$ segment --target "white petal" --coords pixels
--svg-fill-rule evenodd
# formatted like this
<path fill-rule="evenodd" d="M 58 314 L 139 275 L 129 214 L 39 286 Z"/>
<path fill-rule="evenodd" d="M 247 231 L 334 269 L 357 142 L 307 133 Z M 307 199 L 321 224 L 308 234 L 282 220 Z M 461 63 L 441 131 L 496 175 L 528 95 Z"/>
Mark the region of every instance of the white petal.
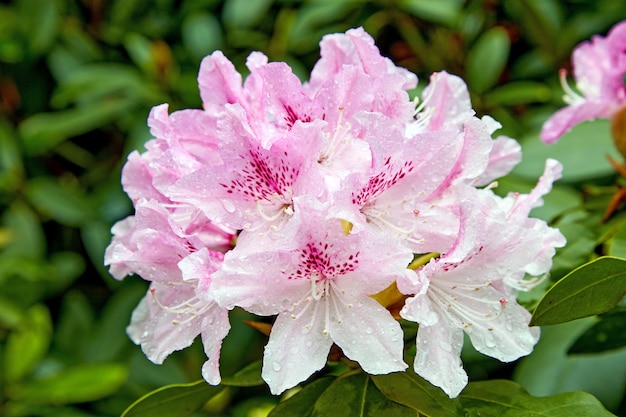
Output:
<path fill-rule="evenodd" d="M 417 353 L 414 364 L 415 372 L 433 384 L 439 387 L 452 398 L 458 396 L 468 382 L 468 377 L 462 366 L 460 354 L 463 343 L 463 332 L 448 325 L 419 326 L 416 342 Z"/>
<path fill-rule="evenodd" d="M 268 343 L 265 348 L 263 362 L 262 376 L 273 394 L 277 395 L 305 380 L 325 365 L 332 342 L 328 333 L 324 331 L 324 312 L 318 312 L 322 303 L 315 301 L 310 301 L 311 305 L 305 304 L 299 309 L 291 313 L 283 313 L 278 316 L 273 326 Z"/>
<path fill-rule="evenodd" d="M 334 313 L 329 318 L 330 333 L 333 340 L 343 351 L 347 357 L 358 362 L 365 371 L 371 374 L 383 374 L 405 370 L 407 366 L 402 359 L 404 343 L 402 330 L 399 324 L 386 309 L 373 299 L 363 296 L 355 299 L 353 303 L 346 304 L 337 299 L 337 293 L 331 293 L 329 302 Z"/>

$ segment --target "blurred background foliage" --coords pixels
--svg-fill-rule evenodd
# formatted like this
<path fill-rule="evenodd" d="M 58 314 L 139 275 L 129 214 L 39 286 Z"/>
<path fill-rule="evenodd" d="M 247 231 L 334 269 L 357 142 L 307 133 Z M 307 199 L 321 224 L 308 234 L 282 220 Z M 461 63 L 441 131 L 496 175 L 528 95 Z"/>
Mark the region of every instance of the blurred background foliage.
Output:
<path fill-rule="evenodd" d="M 265 52 L 271 60 L 287 61 L 304 81 L 319 54 L 318 43 L 323 35 L 361 25 L 375 38 L 383 54 L 418 74 L 421 88 L 431 72 L 443 70 L 463 76 L 468 83 L 478 114 L 491 114 L 504 125 L 502 132 L 522 141 L 525 158 L 513 174 L 499 182 L 501 192 L 530 190 L 548 156 L 560 159 L 565 167 L 564 178 L 535 214 L 560 227 L 570 244 L 558 253 L 551 278 L 536 292 L 525 294 L 522 300 L 531 309 L 550 283 L 594 257 L 605 254 L 626 257 L 626 218 L 620 205 L 608 222 L 601 221 L 610 199 L 622 184 L 606 160 L 606 154 L 614 154 L 608 121 L 581 124 L 556 145 L 547 147 L 537 140 L 541 123 L 562 104 L 557 70 L 569 67 L 572 47 L 596 33 L 605 34 L 612 25 L 626 18 L 624 2 L 611 0 L 406 0 L 395 1 L 281 0 L 5 0 L 0 5 L 0 414 L 6 416 L 117 416 L 138 397 L 160 386 L 199 380 L 203 353 L 199 345 L 175 354 L 161 366 L 152 365 L 124 334 L 132 310 L 147 287 L 137 276 L 117 283 L 102 265 L 104 250 L 110 240 L 110 226 L 132 212 L 132 205 L 120 187 L 120 170 L 127 154 L 150 138 L 145 121 L 153 105 L 168 102 L 171 110 L 201 107 L 196 81 L 201 58 L 220 48 L 245 75 L 245 58 L 253 49 Z M 626 334 L 623 306 L 601 318 L 592 318 L 546 328 L 534 354 L 508 366 L 486 358 L 467 347 L 463 355 L 472 380 L 497 377 L 514 378 L 534 395 L 546 395 L 575 389 L 593 393 L 614 413 L 625 415 L 626 355 L 621 341 L 599 354 L 598 333 L 580 337 L 596 323 L 604 323 L 603 337 Z M 262 416 L 278 401 L 261 388 L 234 388 L 223 391 L 197 415 Z M 248 315 L 235 310 L 222 355 L 222 374 L 229 375 L 259 356 L 265 339 L 242 323 Z M 578 340 L 576 354 L 568 354 L 568 348 Z"/>

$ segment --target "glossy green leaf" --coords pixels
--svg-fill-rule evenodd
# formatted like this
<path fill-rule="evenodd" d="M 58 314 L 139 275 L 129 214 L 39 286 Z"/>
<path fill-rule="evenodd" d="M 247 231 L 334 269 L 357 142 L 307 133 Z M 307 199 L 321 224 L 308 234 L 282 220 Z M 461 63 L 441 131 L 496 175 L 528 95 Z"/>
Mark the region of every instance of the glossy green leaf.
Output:
<path fill-rule="evenodd" d="M 324 377 L 316 380 L 307 385 L 301 390 L 292 396 L 281 402 L 271 411 L 268 417 L 311 417 L 315 403 L 324 391 L 331 385 L 335 378 L 328 377 Z"/>
<path fill-rule="evenodd" d="M 223 385 L 231 386 L 246 387 L 259 386 L 265 384 L 265 383 L 261 376 L 262 362 L 263 361 L 259 360 L 248 365 L 230 377 L 225 377 L 221 380 Z"/>
<path fill-rule="evenodd" d="M 472 417 L 566 417 L 609 417 L 613 415 L 605 409 L 597 399 L 589 394 L 581 392 L 575 392 L 560 394 L 549 397 L 534 397 L 529 394 L 520 386 L 514 382 L 506 380 L 492 380 L 470 383 L 460 395 L 459 400 L 464 410 L 465 416 Z"/>
<path fill-rule="evenodd" d="M 466 65 L 466 76 L 469 87 L 480 94 L 496 84 L 507 62 L 510 49 L 510 41 L 509 36 L 505 29 L 501 27 L 493 27 L 481 36 L 468 54 Z"/>
<path fill-rule="evenodd" d="M 138 400 L 125 410 L 121 417 L 152 417 L 156 416 L 179 417 L 185 417 L 190 415 L 201 408 L 205 403 L 221 391 L 224 387 L 208 385 L 204 379 L 196 382 L 187 384 L 176 384 L 163 387 L 151 392 Z"/>
<path fill-rule="evenodd" d="M 533 313 L 530 324 L 534 326 L 556 324 L 606 312 L 615 306 L 620 302 L 626 293 L 626 260 L 612 257 L 601 257 L 576 269 L 556 283 L 545 295 Z"/>
<path fill-rule="evenodd" d="M 458 405 L 453 401 L 440 389 L 434 386 L 410 370 L 403 372 L 372 376 L 372 379 L 380 391 L 389 399 L 418 411 L 420 415 L 427 417 L 454 417 L 459 415 Z"/>
<path fill-rule="evenodd" d="M 612 313 L 608 313 L 600 317 L 600 321 L 595 324 L 584 332 L 568 350 L 568 354 L 598 353 L 621 348 L 626 347 L 626 311 L 619 311 Z"/>
<path fill-rule="evenodd" d="M 358 373 L 338 378 L 323 392 L 315 403 L 312 417 L 333 416 L 378 417 L 383 415 L 387 417 L 419 417 L 419 413 L 410 408 L 392 401 L 383 395 L 376 386 L 369 375 Z"/>
<path fill-rule="evenodd" d="M 36 403 L 63 404 L 78 403 L 96 400 L 115 393 L 127 379 L 128 371 L 126 365 L 115 363 L 95 363 L 79 365 L 65 369 L 51 376 L 36 380 L 16 388 L 13 397 L 18 400 Z"/>
<path fill-rule="evenodd" d="M 10 382 L 15 382 L 20 380 L 32 372 L 47 353 L 52 337 L 52 322 L 49 311 L 44 305 L 39 304 L 32 307 L 28 310 L 17 328 L 10 333 L 7 339 L 4 355 L 4 378 Z"/>

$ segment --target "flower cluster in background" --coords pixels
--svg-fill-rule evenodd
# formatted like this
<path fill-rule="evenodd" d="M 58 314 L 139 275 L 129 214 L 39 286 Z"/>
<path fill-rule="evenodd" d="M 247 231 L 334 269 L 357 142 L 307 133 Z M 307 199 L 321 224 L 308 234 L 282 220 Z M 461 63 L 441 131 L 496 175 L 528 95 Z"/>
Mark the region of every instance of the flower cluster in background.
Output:
<path fill-rule="evenodd" d="M 605 37 L 597 35 L 577 46 L 572 53 L 572 63 L 574 70 L 575 85 L 580 94 L 571 89 L 567 83 L 565 69 L 560 72 L 561 79 L 565 92 L 564 101 L 569 105 L 558 111 L 544 124 L 541 134 L 542 140 L 546 143 L 552 143 L 556 141 L 565 133 L 577 124 L 597 118 L 611 118 L 626 106 L 626 86 L 624 78 L 626 74 L 626 20 L 615 25 Z"/>
<path fill-rule="evenodd" d="M 294 386 L 325 366 L 332 344 L 369 374 L 383 374 L 405 370 L 403 332 L 398 320 L 374 295 L 391 288 L 405 301 L 399 316 L 419 324 L 414 371 L 455 398 L 468 382 L 459 357 L 465 332 L 477 350 L 502 361 L 512 361 L 531 352 L 539 337 L 539 328 L 528 328 L 530 314 L 516 303 L 516 292 L 531 289 L 550 269 L 555 249 L 566 243 L 559 231 L 528 215 L 560 176 L 562 166 L 554 160 L 546 161 L 545 172 L 532 192 L 498 197 L 493 191 L 496 179 L 508 173 L 521 159 L 519 144 L 506 136 L 492 137 L 499 125 L 493 118 L 475 116 L 464 80 L 444 72 L 433 74 L 420 100 L 410 100 L 407 92 L 418 84 L 416 76 L 381 56 L 371 37 L 361 29 L 326 36 L 321 43 L 321 57 L 304 85 L 285 63 L 271 62 L 260 52 L 251 53 L 246 64 L 251 74 L 244 80 L 219 50 L 203 60 L 198 79 L 204 109 L 169 112 L 166 104 L 153 108 L 148 121 L 153 137 L 144 153 L 132 152 L 122 172 L 123 187 L 135 205 L 135 215 L 116 223 L 104 261 L 118 280 L 134 272 L 152 284 L 134 313 L 127 332 L 153 362 L 160 363 L 172 352 L 186 347 L 200 334 L 208 358 L 201 373 L 210 384 L 220 383 L 219 358 L 221 345 L 229 330 L 228 311 L 238 306 L 258 316 L 276 316 L 264 353 L 262 374 L 274 395 Z M 425 254 L 428 263 L 413 262 Z"/>

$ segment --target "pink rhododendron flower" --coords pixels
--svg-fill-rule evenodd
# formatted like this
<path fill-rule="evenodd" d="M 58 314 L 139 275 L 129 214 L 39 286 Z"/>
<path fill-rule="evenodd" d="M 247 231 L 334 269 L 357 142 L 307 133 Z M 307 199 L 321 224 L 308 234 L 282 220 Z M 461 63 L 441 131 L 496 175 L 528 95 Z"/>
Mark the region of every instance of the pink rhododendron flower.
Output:
<path fill-rule="evenodd" d="M 203 375 L 207 381 L 216 384 L 220 382 L 219 365 L 219 353 L 222 341 L 230 328 L 226 309 L 222 308 L 212 299 L 208 290 L 211 279 L 210 275 L 220 267 L 223 257 L 220 251 L 233 236 L 228 231 L 214 226 L 205 219 L 203 227 L 196 227 L 188 235 L 172 221 L 168 210 L 154 200 L 141 200 L 136 203 L 136 215 L 119 222 L 112 229 L 114 237 L 105 254 L 105 264 L 111 265 L 110 272 L 117 280 L 134 273 L 152 282 L 150 289 L 133 314 L 131 322 L 126 331 L 135 343 L 140 344 L 147 357 L 155 363 L 161 363 L 172 352 L 189 346 L 197 335 L 201 334 L 208 359 L 203 368 Z M 198 267 L 189 271 L 197 257 L 201 255 L 202 273 L 198 273 Z"/>
<path fill-rule="evenodd" d="M 401 315 L 419 323 L 417 372 L 455 397 L 468 381 L 458 358 L 464 330 L 480 351 L 507 362 L 529 352 L 537 339 L 537 330 L 527 328 L 529 314 L 515 302 L 515 293 L 533 285 L 532 277 L 547 273 L 555 247 L 563 245 L 563 237 L 544 222 L 527 216 L 561 173 L 553 161 L 533 193 L 499 198 L 492 193 L 493 181 L 509 172 L 520 159 L 520 146 L 511 138 L 492 136 L 501 125 L 489 117 L 476 117 L 466 86 L 461 78 L 444 72 L 433 75 L 418 104 L 410 99 L 407 90 L 416 87 L 418 77 L 381 56 L 371 37 L 360 28 L 323 37 L 320 57 L 308 82 L 302 83 L 285 63 L 270 62 L 260 51 L 250 54 L 246 64 L 251 74 L 244 80 L 219 50 L 203 60 L 198 78 L 203 110 L 183 110 L 168 114 L 167 105 L 155 106 L 147 120 L 153 136 L 144 153 L 132 152 L 122 172 L 122 184 L 135 205 L 135 214 L 117 223 L 104 260 L 117 279 L 134 273 L 151 282 L 148 293 L 134 312 L 127 332 L 153 362 L 160 363 L 173 351 L 187 346 L 200 334 L 208 357 L 201 374 L 211 384 L 220 383 L 219 364 L 221 344 L 229 329 L 228 310 L 238 307 L 260 316 L 276 316 L 264 353 L 262 375 L 274 395 L 297 385 L 325 366 L 332 344 L 371 375 L 405 370 L 402 327 L 375 295 L 396 285 L 408 298 Z M 416 271 L 407 268 L 416 256 L 437 252 L 436 259 Z"/>
<path fill-rule="evenodd" d="M 560 75 L 566 94 L 564 99 L 568 106 L 558 111 L 544 124 L 541 134 L 542 140 L 547 143 L 553 143 L 576 124 L 598 118 L 610 118 L 626 105 L 626 86 L 623 79 L 626 74 L 626 20 L 615 25 L 609 32 L 606 37 L 595 36 L 589 41 L 584 42 L 577 46 L 572 55 L 572 62 L 576 86 L 582 95 L 575 92 L 568 86 L 565 79 L 566 73 L 562 70 Z"/>
<path fill-rule="evenodd" d="M 458 206 L 461 220 L 456 242 L 448 252 L 419 269 L 412 275 L 405 275 L 398 282 L 398 287 L 403 293 L 411 295 L 400 313 L 403 318 L 418 322 L 417 351 L 414 366 L 416 372 L 445 391 L 450 397 L 456 397 L 467 383 L 467 376 L 462 368 L 459 356 L 463 342 L 463 332 L 468 334 L 475 348 L 486 355 L 508 362 L 530 353 L 539 336 L 539 328 L 528 328 L 530 314 L 515 302 L 516 291 L 530 289 L 538 279 L 525 280 L 526 275 L 541 276 L 549 271 L 555 248 L 565 245 L 565 240 L 557 230 L 549 228 L 543 221 L 527 218 L 528 211 L 539 202 L 539 198 L 551 188 L 552 181 L 560 177 L 561 167 L 557 161 L 549 160 L 544 176 L 533 192 L 527 196 L 513 195 L 502 200 L 488 190 L 460 189 L 462 203 Z"/>
<path fill-rule="evenodd" d="M 345 235 L 339 221 L 326 220 L 324 208 L 311 206 L 310 202 L 297 202 L 294 217 L 282 231 L 281 238 L 268 248 L 259 251 L 236 248 L 227 254 L 222 269 L 213 275 L 212 292 L 219 303 L 228 307 L 239 306 L 258 315 L 278 315 L 265 350 L 262 375 L 274 393 L 278 393 L 299 383 L 324 366 L 332 342 L 336 343 L 348 358 L 357 361 L 366 372 L 377 374 L 403 370 L 407 367 L 402 360 L 403 344 L 401 327 L 388 311 L 370 297 L 384 289 L 407 271 L 406 267 L 412 258 L 412 252 L 391 237 L 380 233 L 364 233 Z"/>

